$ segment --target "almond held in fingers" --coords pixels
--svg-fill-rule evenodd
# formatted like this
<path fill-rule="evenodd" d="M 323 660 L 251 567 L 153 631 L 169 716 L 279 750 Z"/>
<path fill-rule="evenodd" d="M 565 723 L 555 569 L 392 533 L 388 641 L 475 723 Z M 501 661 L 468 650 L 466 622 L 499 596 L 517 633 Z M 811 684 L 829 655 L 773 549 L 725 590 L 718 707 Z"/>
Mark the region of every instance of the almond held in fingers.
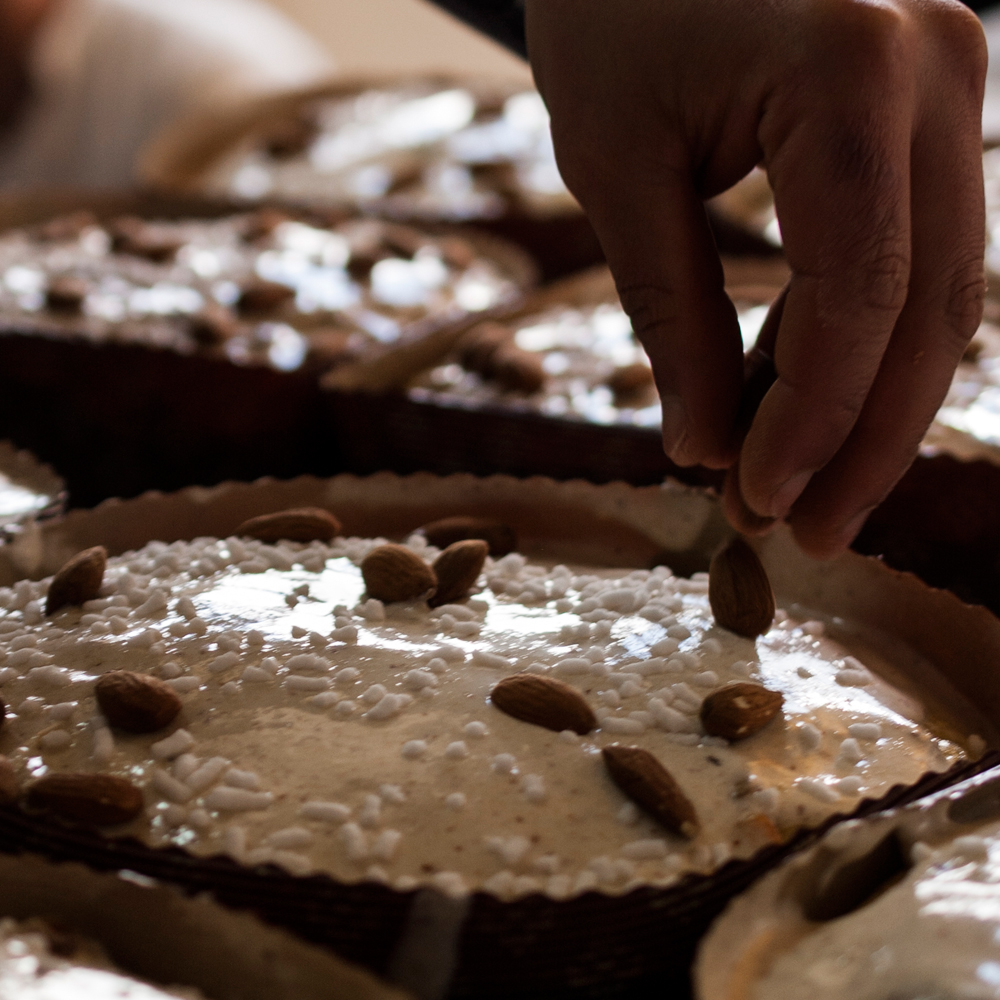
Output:
<path fill-rule="evenodd" d="M 775 599 L 765 569 L 753 548 L 742 537 L 736 537 L 712 559 L 709 572 L 709 601 L 715 620 L 719 626 L 751 640 L 767 632 L 773 622 L 775 611 Z"/>
<path fill-rule="evenodd" d="M 251 537 L 270 544 L 283 540 L 300 542 L 321 541 L 328 542 L 340 533 L 341 525 L 337 518 L 329 512 L 321 508 L 308 507 L 292 509 L 258 516 L 245 521 L 235 530 L 234 534 L 241 537 Z"/>
<path fill-rule="evenodd" d="M 78 606 L 99 596 L 107 561 L 107 551 L 102 545 L 84 550 L 70 558 L 54 576 L 48 590 L 45 609 L 45 614 L 49 615 L 66 606 Z"/>
<path fill-rule="evenodd" d="M 746 738 L 758 732 L 771 722 L 780 711 L 784 702 L 784 695 L 754 683 L 738 682 L 719 689 L 706 697 L 701 705 L 700 718 L 704 729 L 707 734 L 732 741 Z"/>
<path fill-rule="evenodd" d="M 0 806 L 12 805 L 20 798 L 20 790 L 15 770 L 10 761 L 4 756 L 0 755 Z"/>
<path fill-rule="evenodd" d="M 175 691 L 160 679 L 149 675 L 120 670 L 110 672 L 100 677 L 95 685 L 95 694 L 99 707 L 111 726 L 131 733 L 153 733 L 168 726 L 178 715 L 182 707 L 181 699 Z"/>
<path fill-rule="evenodd" d="M 27 790 L 26 801 L 30 808 L 47 811 L 72 821 L 100 826 L 121 824 L 133 819 L 141 813 L 144 803 L 142 791 L 126 779 L 110 775 L 77 773 L 52 773 L 39 779 Z"/>
<path fill-rule="evenodd" d="M 642 748 L 614 745 L 602 748 L 602 756 L 610 777 L 624 794 L 669 830 L 689 838 L 697 833 L 699 822 L 693 805 L 667 770 L 652 754 Z"/>
<path fill-rule="evenodd" d="M 362 575 L 369 595 L 385 603 L 389 603 L 417 599 L 437 587 L 437 578 L 432 568 L 408 548 L 402 545 L 391 543 L 374 548 L 361 563 Z"/>
<path fill-rule="evenodd" d="M 454 543 L 446 548 L 437 558 L 431 566 L 437 578 L 437 590 L 429 602 L 432 608 L 457 601 L 467 596 L 469 590 L 475 583 L 481 572 L 489 550 L 486 542 L 481 540 L 465 540 Z"/>
<path fill-rule="evenodd" d="M 495 558 L 506 555 L 517 547 L 517 535 L 513 528 L 504 523 L 487 518 L 468 516 L 454 516 L 441 519 L 425 525 L 420 529 L 430 544 L 440 549 L 444 549 L 455 542 L 470 539 L 481 539 L 489 545 L 489 554 Z"/>
<path fill-rule="evenodd" d="M 529 673 L 519 673 L 507 677 L 498 682 L 492 690 L 490 697 L 495 707 L 514 718 L 558 732 L 570 730 L 582 736 L 590 732 L 597 726 L 597 719 L 589 705 L 580 693 L 569 685 L 551 678 Z"/>

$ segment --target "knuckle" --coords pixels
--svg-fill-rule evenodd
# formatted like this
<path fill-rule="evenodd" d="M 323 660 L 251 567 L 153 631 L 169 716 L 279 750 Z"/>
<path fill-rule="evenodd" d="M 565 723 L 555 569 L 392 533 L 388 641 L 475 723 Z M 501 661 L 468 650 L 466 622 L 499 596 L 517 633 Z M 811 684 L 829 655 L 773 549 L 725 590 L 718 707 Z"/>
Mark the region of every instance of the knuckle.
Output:
<path fill-rule="evenodd" d="M 888 80 L 897 78 L 907 65 L 913 37 L 911 21 L 908 15 L 891 2 L 871 2 L 867 0 L 839 0 L 838 13 L 845 31 L 838 32 L 840 44 L 855 67 L 870 81 L 872 77 Z"/>
<path fill-rule="evenodd" d="M 876 253 L 862 273 L 862 286 L 859 297 L 862 304 L 871 311 L 898 314 L 906 303 L 909 291 L 910 260 L 908 256 L 894 250 L 884 250 Z"/>
<path fill-rule="evenodd" d="M 978 328 L 982 318 L 986 288 L 986 284 L 982 259 L 978 258 L 967 262 L 957 270 L 950 284 L 945 304 L 945 316 L 948 329 L 955 341 L 955 346 L 963 350 Z"/>
<path fill-rule="evenodd" d="M 948 68 L 954 73 L 968 75 L 973 81 L 981 81 L 985 79 L 988 61 L 988 50 L 984 30 L 979 19 L 971 10 L 958 0 L 934 0 L 926 8 L 926 30 L 928 35 L 943 47 Z"/>
<path fill-rule="evenodd" d="M 624 310 L 631 320 L 633 331 L 645 348 L 650 341 L 660 338 L 667 331 L 675 329 L 679 319 L 679 311 L 677 297 L 673 290 L 662 285 L 644 284 L 620 284 L 618 288 L 619 297 Z"/>

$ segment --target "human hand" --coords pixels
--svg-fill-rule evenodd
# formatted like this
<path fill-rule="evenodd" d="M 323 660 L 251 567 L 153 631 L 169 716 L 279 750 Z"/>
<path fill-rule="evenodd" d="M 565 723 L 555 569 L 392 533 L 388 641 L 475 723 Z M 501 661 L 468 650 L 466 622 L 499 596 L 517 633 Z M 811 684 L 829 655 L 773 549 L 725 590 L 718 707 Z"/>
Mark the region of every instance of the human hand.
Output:
<path fill-rule="evenodd" d="M 982 314 L 984 232 L 980 117 L 987 53 L 978 19 L 956 0 L 526 0 L 529 53 L 539 88 L 549 108 L 559 168 L 598 232 L 624 306 L 651 360 L 663 404 L 664 448 L 677 464 L 729 468 L 725 509 L 736 527 L 752 533 L 786 517 L 804 549 L 823 558 L 841 551 L 910 464 Z M 773 359 L 776 376 L 747 429 L 738 420 L 744 365 L 736 313 L 724 292 L 722 272 L 702 202 L 733 185 L 759 163 L 768 171 L 792 279 L 772 310 L 750 368 Z"/>

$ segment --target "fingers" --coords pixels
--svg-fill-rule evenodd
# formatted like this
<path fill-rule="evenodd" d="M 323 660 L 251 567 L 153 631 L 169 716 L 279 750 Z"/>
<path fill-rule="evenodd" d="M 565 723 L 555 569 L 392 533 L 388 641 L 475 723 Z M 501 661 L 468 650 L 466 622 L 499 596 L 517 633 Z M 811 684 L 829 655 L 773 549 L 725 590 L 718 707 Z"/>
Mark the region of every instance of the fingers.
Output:
<path fill-rule="evenodd" d="M 762 402 L 741 451 L 740 491 L 749 508 L 759 516 L 783 518 L 813 475 L 833 458 L 849 435 L 865 401 L 907 295 L 910 272 L 910 142 L 915 102 L 911 60 L 899 54 L 908 43 L 907 28 L 888 5 L 838 6 L 838 18 L 825 27 L 833 65 L 817 62 L 805 83 L 776 97 L 762 119 L 761 135 L 792 276 L 781 318 L 774 355 L 777 379 Z"/>
<path fill-rule="evenodd" d="M 722 270 L 702 205 L 688 181 L 679 176 L 647 186 L 623 173 L 625 197 L 617 190 L 585 193 L 585 205 L 602 243 L 624 307 L 650 359 L 662 403 L 664 449 L 678 465 L 700 464 L 716 468 L 728 466 L 735 456 L 732 432 L 740 396 L 742 353 L 736 310 L 725 294 Z"/>
<path fill-rule="evenodd" d="M 663 439 L 666 452 L 677 464 L 725 467 L 735 458 L 731 435 L 741 384 L 742 353 L 737 314 L 725 294 L 723 274 L 701 199 L 696 191 L 689 151 L 656 95 L 663 55 L 645 24 L 642 5 L 545 1 L 526 5 L 529 49 L 538 84 L 551 111 L 553 139 L 561 174 L 590 217 L 616 281 L 621 301 L 650 358 L 663 409 Z M 629 57 L 608 40 L 628 24 Z M 648 79 L 630 61 L 658 66 L 656 79 Z M 571 24 L 572 44 L 567 42 L 567 25 Z"/>
<path fill-rule="evenodd" d="M 814 476 L 791 512 L 790 521 L 801 545 L 817 556 L 832 556 L 851 542 L 871 509 L 883 499 L 911 462 L 925 432 L 945 396 L 956 367 L 981 318 L 984 290 L 983 267 L 984 221 L 981 143 L 979 133 L 983 57 L 976 53 L 978 25 L 971 24 L 966 58 L 947 50 L 941 56 L 951 67 L 970 66 L 968 74 L 953 74 L 946 89 L 938 77 L 922 105 L 913 142 L 911 187 L 913 256 L 909 294 L 871 390 L 849 438 L 831 462 Z M 947 37 L 939 29 L 934 38 Z"/>

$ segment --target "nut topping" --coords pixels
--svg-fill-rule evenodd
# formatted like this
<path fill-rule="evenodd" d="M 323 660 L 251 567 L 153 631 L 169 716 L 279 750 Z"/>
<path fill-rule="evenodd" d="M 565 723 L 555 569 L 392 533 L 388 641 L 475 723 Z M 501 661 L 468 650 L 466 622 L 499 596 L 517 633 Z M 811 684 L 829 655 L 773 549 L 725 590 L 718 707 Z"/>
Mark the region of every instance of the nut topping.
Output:
<path fill-rule="evenodd" d="M 182 703 L 177 693 L 165 683 L 157 678 L 128 671 L 120 670 L 107 673 L 100 677 L 95 686 L 95 695 L 101 710 L 111 726 L 133 733 L 152 733 L 164 728 L 174 720 L 182 708 Z"/>
<path fill-rule="evenodd" d="M 28 788 L 26 800 L 29 807 L 50 812 L 72 821 L 96 825 L 113 825 L 127 822 L 140 814 L 144 803 L 141 790 L 126 779 L 111 775 L 76 773 L 52 773 L 44 776 Z"/>
<path fill-rule="evenodd" d="M 429 544 L 443 550 L 455 542 L 470 539 L 480 539 L 488 543 L 490 555 L 495 558 L 504 556 L 515 549 L 517 545 L 516 533 L 511 527 L 501 522 L 486 518 L 470 516 L 455 516 L 441 519 L 425 525 L 421 530 Z"/>
<path fill-rule="evenodd" d="M 387 603 L 410 600 L 422 597 L 437 586 L 437 578 L 433 569 L 407 547 L 397 544 L 387 544 L 374 548 L 361 563 L 361 570 L 369 596 Z"/>
<path fill-rule="evenodd" d="M 49 615 L 66 606 L 78 606 L 99 596 L 107 561 L 107 550 L 102 546 L 96 546 L 78 553 L 69 559 L 54 576 L 50 585 L 46 601 L 45 613 Z"/>
<path fill-rule="evenodd" d="M 773 622 L 775 611 L 775 600 L 765 569 L 753 548 L 742 537 L 737 537 L 712 558 L 709 575 L 709 602 L 717 624 L 739 635 L 752 639 L 767 632 Z"/>
<path fill-rule="evenodd" d="M 282 283 L 257 278 L 251 280 L 244 284 L 237 302 L 237 308 L 242 313 L 267 313 L 275 310 L 295 296 L 295 290 L 289 286 Z"/>
<path fill-rule="evenodd" d="M 737 682 L 715 691 L 703 700 L 700 711 L 701 722 L 707 734 L 729 740 L 739 740 L 749 737 L 764 728 L 780 711 L 784 701 L 784 695 L 754 683 Z"/>
<path fill-rule="evenodd" d="M 488 544 L 483 540 L 471 539 L 453 543 L 444 550 L 433 563 L 432 569 L 437 578 L 437 590 L 429 601 L 430 607 L 438 607 L 464 598 L 479 576 L 488 553 Z"/>
<path fill-rule="evenodd" d="M 700 825 L 693 805 L 667 770 L 652 754 L 642 748 L 613 745 L 602 748 L 602 756 L 610 776 L 622 792 L 659 822 L 672 831 L 688 838 L 694 837 Z"/>
<path fill-rule="evenodd" d="M 558 732 L 570 730 L 582 736 L 590 732 L 597 726 L 597 720 L 590 706 L 576 689 L 558 680 L 530 673 L 519 673 L 504 678 L 495 685 L 491 693 L 491 700 L 497 708 L 514 718 Z"/>
<path fill-rule="evenodd" d="M 310 507 L 290 509 L 258 516 L 245 521 L 234 531 L 237 536 L 251 537 L 270 544 L 285 540 L 300 542 L 307 542 L 317 540 L 327 542 L 338 535 L 341 530 L 341 525 L 337 518 L 329 512 L 321 508 Z"/>

